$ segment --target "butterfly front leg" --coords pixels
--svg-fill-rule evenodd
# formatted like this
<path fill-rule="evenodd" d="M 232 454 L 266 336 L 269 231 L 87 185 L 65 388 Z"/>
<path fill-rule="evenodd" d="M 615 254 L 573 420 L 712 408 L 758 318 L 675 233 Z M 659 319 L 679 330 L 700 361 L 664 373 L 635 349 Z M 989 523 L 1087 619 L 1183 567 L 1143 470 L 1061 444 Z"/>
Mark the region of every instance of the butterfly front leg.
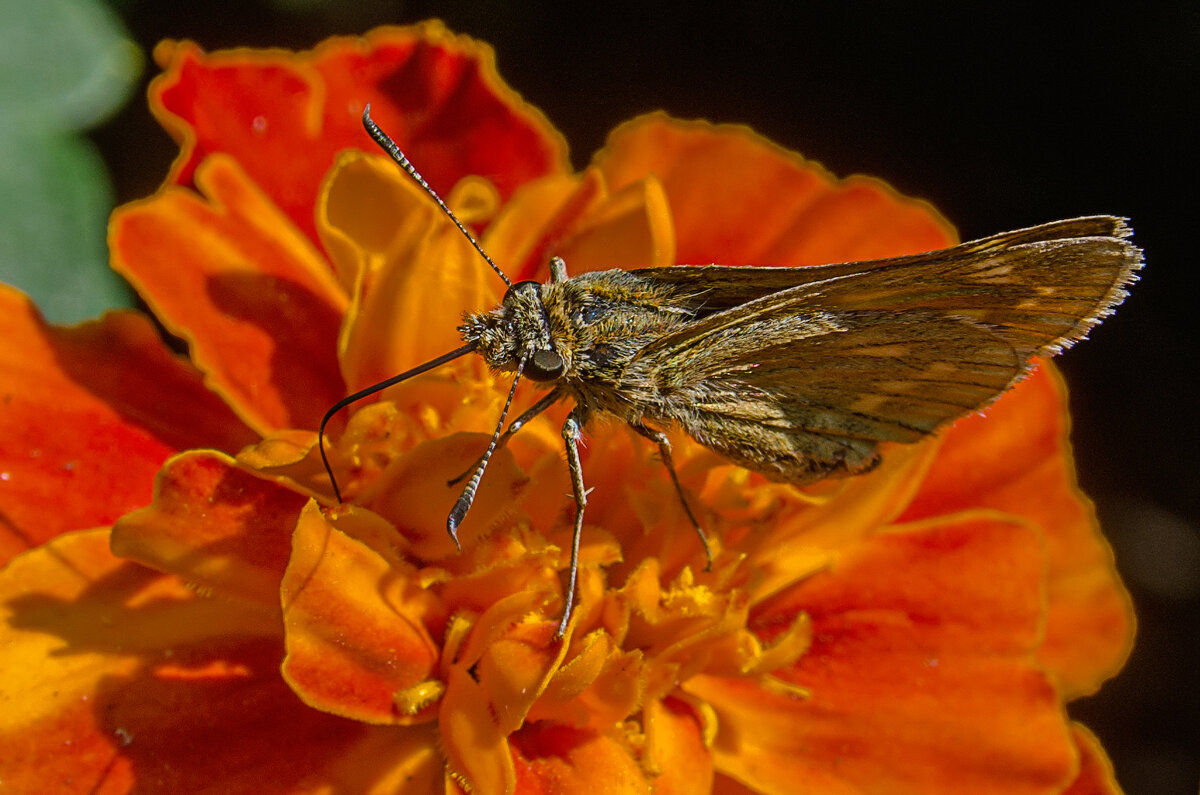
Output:
<path fill-rule="evenodd" d="M 686 514 L 699 538 L 706 555 L 706 570 L 712 569 L 713 555 L 707 535 L 693 513 L 686 499 L 673 462 L 671 443 L 666 434 L 659 430 L 653 429 L 638 422 L 628 421 L 629 426 L 643 437 L 655 443 L 658 447 L 661 459 L 669 475 Z"/>

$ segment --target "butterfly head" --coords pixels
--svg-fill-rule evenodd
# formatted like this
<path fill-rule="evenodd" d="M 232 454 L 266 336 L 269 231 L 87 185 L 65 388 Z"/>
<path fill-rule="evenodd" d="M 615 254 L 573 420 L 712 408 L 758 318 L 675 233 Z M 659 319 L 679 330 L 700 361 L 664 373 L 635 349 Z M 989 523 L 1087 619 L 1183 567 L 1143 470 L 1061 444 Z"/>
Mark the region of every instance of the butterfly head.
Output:
<path fill-rule="evenodd" d="M 565 368 L 565 362 L 555 346 L 551 334 L 549 321 L 541 294 L 542 285 L 534 281 L 520 281 L 509 287 L 500 306 L 488 312 L 467 315 L 459 330 L 465 342 L 472 345 L 490 367 L 503 371 L 513 371 L 524 360 L 524 376 L 537 381 L 551 381 L 561 377 Z"/>

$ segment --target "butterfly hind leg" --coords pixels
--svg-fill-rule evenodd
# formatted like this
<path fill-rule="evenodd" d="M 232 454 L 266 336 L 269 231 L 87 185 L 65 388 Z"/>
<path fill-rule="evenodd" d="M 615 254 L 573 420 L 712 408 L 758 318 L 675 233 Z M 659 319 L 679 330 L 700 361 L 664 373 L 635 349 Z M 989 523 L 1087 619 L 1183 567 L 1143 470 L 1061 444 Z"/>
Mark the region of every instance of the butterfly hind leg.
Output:
<path fill-rule="evenodd" d="M 657 444 L 662 462 L 667 470 L 680 502 L 702 545 L 706 556 L 706 571 L 712 569 L 713 555 L 708 537 L 693 512 L 685 496 L 673 462 L 672 450 L 668 437 L 663 432 L 635 422 L 628 423 L 639 435 Z"/>

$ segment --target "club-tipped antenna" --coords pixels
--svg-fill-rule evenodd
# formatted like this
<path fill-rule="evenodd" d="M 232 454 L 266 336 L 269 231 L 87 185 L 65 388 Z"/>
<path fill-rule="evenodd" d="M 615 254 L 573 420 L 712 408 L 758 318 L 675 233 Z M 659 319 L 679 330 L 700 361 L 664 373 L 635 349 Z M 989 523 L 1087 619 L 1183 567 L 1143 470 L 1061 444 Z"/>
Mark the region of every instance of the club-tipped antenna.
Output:
<path fill-rule="evenodd" d="M 363 110 L 362 121 L 367 132 L 375 141 L 419 186 L 431 196 L 446 215 L 466 238 L 472 246 L 503 281 L 507 287 L 512 287 L 512 282 L 490 257 L 471 234 L 448 207 L 443 200 L 415 168 L 393 140 L 370 118 L 370 107 L 369 102 Z"/>
<path fill-rule="evenodd" d="M 437 367 L 474 350 L 474 346 L 468 344 L 400 374 L 386 379 L 350 395 L 337 402 L 326 412 L 319 425 L 318 434 L 318 444 L 321 457 L 338 503 L 342 502 L 342 496 L 328 459 L 324 444 L 324 433 L 327 423 L 338 411 L 355 402 L 403 381 L 421 374 Z"/>

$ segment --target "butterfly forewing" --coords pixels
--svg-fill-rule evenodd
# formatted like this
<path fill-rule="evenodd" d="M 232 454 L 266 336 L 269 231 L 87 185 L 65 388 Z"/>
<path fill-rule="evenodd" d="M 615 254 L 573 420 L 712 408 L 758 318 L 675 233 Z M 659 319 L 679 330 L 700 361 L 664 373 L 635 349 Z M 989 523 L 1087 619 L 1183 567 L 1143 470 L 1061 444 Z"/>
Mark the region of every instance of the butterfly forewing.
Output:
<path fill-rule="evenodd" d="M 695 339 L 722 327 L 733 326 L 780 311 L 873 309 L 898 312 L 916 309 L 934 309 L 999 325 L 1024 326 L 1044 315 L 1050 319 L 1041 336 L 1052 335 L 1038 347 L 1074 342 L 1125 296 L 1124 290 L 1141 264 L 1141 252 L 1127 240 L 1130 232 L 1122 218 L 1095 216 L 1060 221 L 998 235 L 938 251 L 881 260 L 792 268 L 757 268 L 712 266 L 647 269 L 636 273 L 651 281 L 675 286 L 699 303 L 702 320 L 645 346 L 642 357 L 694 344 Z"/>
<path fill-rule="evenodd" d="M 914 442 L 946 422 L 985 406 L 1027 371 L 1037 353 L 1057 350 L 1079 339 L 1121 299 L 1141 261 L 1140 252 L 1125 240 L 1128 230 L 1118 218 L 1096 217 L 1070 220 L 1001 235 L 938 252 L 879 261 L 790 269 L 699 267 L 706 290 L 683 299 L 699 303 L 696 320 L 645 346 L 630 365 L 637 378 L 654 378 L 664 399 L 647 414 L 679 424 L 699 441 L 746 466 L 800 484 L 828 475 L 858 472 L 874 464 L 876 441 Z M 689 291 L 698 285 L 677 267 L 645 274 Z M 762 295 L 740 304 L 731 303 L 762 288 Z M 710 305 L 731 307 L 710 313 Z M 778 285 L 787 276 L 791 286 Z"/>

